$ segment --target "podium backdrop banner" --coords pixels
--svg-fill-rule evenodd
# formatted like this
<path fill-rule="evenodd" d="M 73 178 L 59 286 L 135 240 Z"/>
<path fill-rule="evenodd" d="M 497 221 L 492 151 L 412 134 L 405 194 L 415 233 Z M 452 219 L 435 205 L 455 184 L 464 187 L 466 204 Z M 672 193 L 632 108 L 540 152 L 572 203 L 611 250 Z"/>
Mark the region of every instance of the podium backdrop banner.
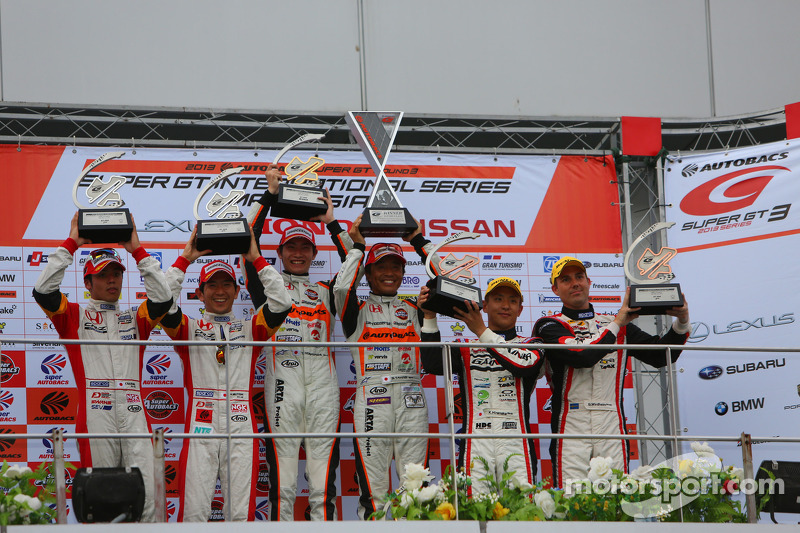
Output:
<path fill-rule="evenodd" d="M 800 308 L 794 296 L 800 280 L 800 264 L 790 259 L 800 245 L 800 142 L 789 141 L 730 151 L 668 158 L 665 173 L 667 220 L 677 222 L 668 232 L 669 244 L 680 251 L 671 264 L 690 304 L 693 326 L 689 346 L 760 347 L 796 347 L 800 326 Z M 796 352 L 761 352 L 752 350 L 735 352 L 685 351 L 678 363 L 680 426 L 687 434 L 728 435 L 746 432 L 759 437 L 800 436 L 800 355 Z M 799 446 L 756 442 L 752 453 L 755 466 L 765 459 L 797 460 Z M 741 448 L 734 444 L 711 443 L 727 464 L 742 464 Z"/>
<path fill-rule="evenodd" d="M 560 300 L 550 291 L 549 276 L 553 264 L 565 254 L 583 259 L 593 283 L 593 301 L 599 312 L 617 313 L 624 290 L 617 186 L 613 158 L 458 155 L 392 153 L 386 173 L 401 201 L 420 222 L 427 237 L 436 243 L 459 231 L 477 232 L 481 238 L 446 249 L 456 255 L 471 254 L 480 258 L 472 273 L 483 290 L 496 277 L 509 276 L 521 283 L 525 304 L 516 328 L 521 336 L 529 336 L 535 319 L 560 310 Z M 74 210 L 71 193 L 74 182 L 84 168 L 110 149 L 94 147 L 43 147 L 0 145 L 0 162 L 7 199 L 0 242 L 0 337 L 40 338 L 46 341 L 27 345 L 2 343 L 1 432 L 45 432 L 57 426 L 75 432 L 77 392 L 68 358 L 49 321 L 31 298 L 31 291 L 51 252 L 67 237 Z M 264 172 L 278 151 L 143 149 L 113 148 L 126 154 L 93 168 L 77 191 L 80 196 L 94 177 L 124 176 L 126 181 L 119 191 L 133 214 L 141 241 L 166 269 L 176 259 L 194 227 L 193 204 L 199 190 L 225 168 L 246 167 L 216 189 L 223 197 L 234 188 L 246 191 L 239 204 L 243 213 L 267 190 Z M 142 371 L 142 398 L 154 426 L 173 432 L 183 432 L 185 401 L 180 360 L 169 347 L 148 347 Z M 363 210 L 372 191 L 374 175 L 362 153 L 355 151 L 318 152 L 327 163 L 318 172 L 321 186 L 329 188 L 339 221 L 347 228 Z M 309 272 L 313 280 L 330 280 L 340 268 L 339 259 L 323 224 L 268 217 L 261 242 L 264 257 L 281 270 L 275 249 L 285 228 L 301 224 L 315 233 L 319 251 Z M 342 440 L 340 473 L 337 477 L 340 516 L 355 519 L 357 489 L 351 440 Z M 52 443 L 47 440 L 0 441 L 0 459 L 33 465 L 52 458 Z M 349 349 L 335 350 L 341 393 L 342 431 L 352 431 L 352 406 L 357 385 Z M 447 431 L 442 377 L 424 376 L 432 431 Z M 76 251 L 74 263 L 67 271 L 61 288 L 71 301 L 84 304 L 88 297 L 80 276 L 91 244 Z M 407 243 L 401 242 L 409 261 L 399 294 L 413 298 L 428 279 L 422 263 Z M 542 379 L 531 401 L 531 431 L 550 432 L 549 389 Z M 167 491 L 171 519 L 177 517 L 179 439 L 167 441 Z M 121 301 L 124 307 L 140 304 L 147 297 L 131 256 L 121 251 L 127 268 Z M 202 305 L 193 295 L 201 266 L 212 259 L 200 258 L 188 270 L 179 305 L 191 316 L 200 316 Z M 472 337 L 464 323 L 443 316 L 439 322 L 444 340 Z M 431 467 L 437 476 L 449 462 L 449 443 L 432 443 Z M 266 519 L 268 484 L 264 465 L 258 481 L 258 516 Z M 243 289 L 233 310 L 238 317 L 254 314 L 249 295 Z M 546 441 L 539 442 L 540 479 L 551 475 Z M 297 517 L 302 520 L 309 492 L 302 475 L 299 479 Z M 67 459 L 77 466 L 81 465 L 74 439 L 67 439 Z M 254 387 L 263 392 L 265 361 L 257 363 Z M 316 153 L 299 149 L 292 153 L 304 161 Z M 345 340 L 337 321 L 333 341 Z M 634 410 L 630 408 L 628 425 L 635 429 Z M 154 330 L 152 340 L 166 339 L 159 329 Z M 628 380 L 627 404 L 635 402 Z M 239 257 L 228 258 L 240 273 Z M 360 289 L 365 296 L 368 289 L 364 279 Z M 221 516 L 217 502 L 214 517 Z"/>

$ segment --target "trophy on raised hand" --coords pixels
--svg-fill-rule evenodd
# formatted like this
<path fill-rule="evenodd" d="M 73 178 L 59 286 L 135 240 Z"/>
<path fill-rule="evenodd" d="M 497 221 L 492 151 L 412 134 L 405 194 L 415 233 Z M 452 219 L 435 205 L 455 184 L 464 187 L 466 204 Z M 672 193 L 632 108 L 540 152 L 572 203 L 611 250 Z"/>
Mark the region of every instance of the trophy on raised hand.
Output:
<path fill-rule="evenodd" d="M 95 176 L 86 189 L 85 194 L 89 204 L 94 204 L 98 207 L 84 207 L 78 199 L 78 188 L 82 181 L 92 170 L 106 161 L 124 156 L 125 152 L 107 152 L 96 159 L 83 170 L 74 183 L 72 193 L 73 201 L 79 211 L 78 224 L 78 229 L 80 237 L 90 240 L 93 244 L 104 243 L 115 243 L 127 241 L 131 238 L 133 224 L 129 210 L 123 207 L 125 203 L 117 191 L 124 185 L 126 180 L 123 176 L 115 175 L 110 176 L 107 181 L 103 181 L 99 176 Z"/>
<path fill-rule="evenodd" d="M 648 247 L 640 254 L 636 255 L 636 249 L 641 244 L 647 246 L 644 240 L 656 231 L 665 230 L 673 226 L 675 222 L 657 222 L 640 235 L 630 246 L 624 257 L 624 268 L 626 276 L 630 282 L 630 300 L 629 304 L 631 308 L 641 308 L 638 315 L 652 315 L 665 314 L 666 310 L 684 305 L 684 298 L 678 283 L 667 283 L 676 278 L 668 262 L 678 254 L 676 249 L 663 246 L 656 254 Z"/>
<path fill-rule="evenodd" d="M 417 229 L 417 224 L 407 209 L 403 207 L 384 173 L 386 161 L 403 116 L 403 112 L 348 112 L 345 117 L 356 140 L 367 159 L 376 177 L 374 188 L 362 217 L 359 229 L 360 233 L 366 237 L 402 237 Z"/>
<path fill-rule="evenodd" d="M 237 204 L 246 192 L 242 190 L 232 190 L 228 195 L 222 196 L 217 190 L 205 206 L 207 214 L 205 218 L 201 217 L 199 207 L 205 195 L 213 187 L 229 176 L 237 174 L 242 171 L 245 167 L 236 167 L 223 170 L 204 187 L 197 196 L 194 206 L 194 215 L 197 220 L 196 247 L 200 251 L 211 250 L 211 255 L 238 254 L 245 254 L 250 247 L 251 235 L 247 221 L 242 215 Z"/>
<path fill-rule="evenodd" d="M 324 214 L 327 210 L 327 204 L 319 197 L 328 197 L 327 191 L 318 186 L 318 176 L 314 171 L 322 167 L 325 163 L 324 159 L 314 156 L 305 161 L 295 156 L 285 168 L 287 179 L 279 184 L 278 200 L 272 207 L 270 213 L 275 217 L 307 221 L 316 216 Z M 325 134 L 305 134 L 291 142 L 280 151 L 273 160 L 273 164 L 277 165 L 284 154 L 299 144 L 321 140 Z"/>
<path fill-rule="evenodd" d="M 427 257 L 425 265 L 427 274 L 431 278 L 426 285 L 430 288 L 429 299 L 423 304 L 422 308 L 447 316 L 454 317 L 454 307 L 467 312 L 465 300 L 470 300 L 477 303 L 478 307 L 482 308 L 481 289 L 475 285 L 476 281 L 469 270 L 478 264 L 478 257 L 467 255 L 458 260 L 451 252 L 439 261 L 438 268 L 440 275 L 436 276 L 431 267 L 431 261 L 437 251 L 446 245 L 459 240 L 477 238 L 480 234 L 467 232 L 461 232 L 452 235 L 434 247 Z"/>

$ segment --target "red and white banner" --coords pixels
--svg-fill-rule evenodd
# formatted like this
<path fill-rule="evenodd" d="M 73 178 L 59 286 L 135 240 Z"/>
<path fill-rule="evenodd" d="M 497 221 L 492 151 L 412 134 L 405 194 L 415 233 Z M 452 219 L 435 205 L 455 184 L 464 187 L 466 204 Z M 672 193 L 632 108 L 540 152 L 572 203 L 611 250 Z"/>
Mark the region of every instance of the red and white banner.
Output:
<path fill-rule="evenodd" d="M 392 153 L 385 171 L 400 200 L 422 224 L 426 236 L 436 243 L 461 230 L 481 234 L 479 239 L 445 248 L 459 256 L 470 253 L 480 260 L 472 273 L 482 289 L 497 276 L 510 276 L 522 284 L 525 307 L 516 327 L 521 335 L 529 336 L 535 319 L 560 309 L 561 303 L 549 288 L 551 266 L 564 254 L 583 259 L 593 283 L 592 299 L 599 312 L 617 312 L 624 289 L 616 177 L 612 158 L 458 155 Z M 4 175 L 4 230 L 0 235 L 0 336 L 57 340 L 57 334 L 29 295 L 50 254 L 67 236 L 75 207 L 72 201 L 72 187 L 83 169 L 102 154 L 120 149 L 73 147 L 40 147 L 0 145 L 0 170 Z M 126 182 L 118 191 L 134 217 L 142 244 L 167 267 L 178 257 L 194 225 L 193 205 L 200 190 L 225 168 L 244 166 L 219 192 L 224 196 L 233 188 L 245 191 L 240 208 L 245 213 L 267 188 L 264 172 L 277 151 L 141 149 L 122 149 L 127 153 L 93 168 L 77 191 L 80 196 L 93 177 L 123 176 Z M 46 431 L 58 425 L 74 433 L 76 391 L 65 349 L 52 341 L 23 346 L 2 344 L 2 392 L 0 396 L 0 431 Z M 373 188 L 374 174 L 360 151 L 315 153 L 296 149 L 285 156 L 284 165 L 295 156 L 304 161 L 315 154 L 327 162 L 317 172 L 335 202 L 337 218 L 347 227 L 363 210 Z M 181 433 L 185 406 L 180 361 L 170 349 L 148 348 L 143 369 L 143 399 L 154 424 Z M 340 263 L 323 225 L 269 218 L 261 242 L 266 259 L 280 269 L 275 249 L 283 229 L 301 223 L 316 233 L 320 250 L 311 268 L 312 279 L 332 279 Z M 342 441 L 339 483 L 341 516 L 355 519 L 357 490 L 351 442 Z M 336 350 L 341 393 L 343 431 L 352 431 L 352 400 L 356 384 L 349 350 Z M 0 440 L 0 460 L 35 463 L 52 456 L 46 442 L 18 443 Z M 433 431 L 446 431 L 442 378 L 424 377 Z M 80 249 L 61 286 L 72 302 L 84 303 L 88 296 L 79 278 L 90 245 Z M 532 431 L 550 432 L 547 386 L 543 379 L 532 400 Z M 200 302 L 193 298 L 199 270 L 207 258 L 201 258 L 189 268 L 180 304 L 190 316 L 202 312 Z M 427 278 L 422 264 L 406 246 L 410 259 L 400 293 L 415 297 Z M 128 268 L 122 300 L 128 306 L 144 301 L 144 288 L 130 256 L 122 254 Z M 180 442 L 167 442 L 167 491 L 173 513 L 177 504 L 177 473 Z M 439 322 L 444 339 L 471 336 L 463 323 L 444 317 Z M 450 462 L 447 442 L 433 443 L 432 470 L 438 474 Z M 551 476 L 546 440 L 539 447 L 540 478 Z M 266 517 L 267 476 L 259 482 L 259 515 Z M 234 310 L 240 316 L 254 313 L 244 290 Z M 308 489 L 300 476 L 298 518 L 302 519 Z M 77 451 L 68 440 L 69 461 L 78 464 Z M 263 387 L 263 362 L 254 377 L 257 387 Z M 337 327 L 334 340 L 342 341 L 341 327 Z M 226 257 L 239 268 L 239 257 Z"/>
<path fill-rule="evenodd" d="M 796 347 L 800 326 L 800 307 L 795 296 L 800 279 L 800 263 L 791 259 L 800 242 L 800 141 L 788 141 L 729 151 L 670 158 L 665 168 L 666 219 L 677 223 L 668 232 L 669 244 L 680 252 L 671 264 L 690 305 L 693 330 L 689 345 L 723 347 Z M 680 425 L 688 435 L 738 435 L 741 431 L 760 437 L 800 436 L 800 358 L 797 353 L 747 351 L 738 352 L 686 351 L 678 362 Z M 756 466 L 764 459 L 797 460 L 798 447 L 757 442 L 753 453 Z M 742 464 L 741 447 L 718 444 L 713 446 L 728 464 Z"/>

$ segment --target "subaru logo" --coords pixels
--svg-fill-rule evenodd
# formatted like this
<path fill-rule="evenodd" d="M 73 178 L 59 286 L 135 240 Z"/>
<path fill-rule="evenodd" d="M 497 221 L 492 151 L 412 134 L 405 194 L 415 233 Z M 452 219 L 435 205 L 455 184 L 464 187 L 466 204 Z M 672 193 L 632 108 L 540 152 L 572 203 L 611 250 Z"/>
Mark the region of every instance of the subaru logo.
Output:
<path fill-rule="evenodd" d="M 713 365 L 702 368 L 698 373 L 699 377 L 704 380 L 710 380 L 715 379 L 722 375 L 723 371 L 722 367 Z"/>
<path fill-rule="evenodd" d="M 728 411 L 728 407 L 727 403 L 723 402 L 718 402 L 715 406 L 714 410 L 717 415 L 721 416 L 725 415 Z"/>

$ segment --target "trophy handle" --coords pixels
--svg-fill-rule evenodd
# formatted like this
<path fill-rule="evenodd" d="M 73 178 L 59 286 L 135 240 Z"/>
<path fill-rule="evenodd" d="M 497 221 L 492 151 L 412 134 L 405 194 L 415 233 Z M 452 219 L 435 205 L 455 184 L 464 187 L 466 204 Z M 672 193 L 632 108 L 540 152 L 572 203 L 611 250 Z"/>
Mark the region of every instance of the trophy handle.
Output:
<path fill-rule="evenodd" d="M 194 206 L 194 214 L 196 221 L 204 218 L 199 215 L 198 207 L 206 193 L 217 183 L 228 176 L 236 174 L 242 171 L 245 168 L 241 166 L 224 170 L 221 172 L 208 183 L 197 197 Z"/>
<path fill-rule="evenodd" d="M 319 141 L 326 136 L 323 134 L 305 134 L 286 145 L 275 157 L 272 164 L 277 165 L 281 157 L 287 152 L 298 145 L 307 142 Z"/>
<path fill-rule="evenodd" d="M 636 239 L 629 247 L 624 257 L 623 265 L 625 274 L 628 280 L 640 279 L 632 273 L 629 266 L 630 262 L 630 257 L 633 251 L 638 245 L 641 242 L 648 236 L 657 231 L 664 229 L 668 229 L 675 225 L 675 222 L 657 222 L 651 226 Z"/>
<path fill-rule="evenodd" d="M 426 272 L 431 280 L 436 277 L 431 268 L 430 265 L 431 260 L 438 250 L 446 245 L 459 240 L 468 239 L 474 239 L 479 238 L 480 234 L 469 232 L 459 232 L 450 236 L 438 244 L 431 250 L 426 259 L 425 266 Z"/>
<path fill-rule="evenodd" d="M 107 160 L 118 158 L 123 156 L 126 152 L 106 152 L 92 162 L 84 169 L 76 180 L 73 186 L 72 193 L 73 202 L 78 209 L 87 209 L 86 207 L 82 206 L 78 199 L 77 191 L 80 183 L 89 172 Z"/>

